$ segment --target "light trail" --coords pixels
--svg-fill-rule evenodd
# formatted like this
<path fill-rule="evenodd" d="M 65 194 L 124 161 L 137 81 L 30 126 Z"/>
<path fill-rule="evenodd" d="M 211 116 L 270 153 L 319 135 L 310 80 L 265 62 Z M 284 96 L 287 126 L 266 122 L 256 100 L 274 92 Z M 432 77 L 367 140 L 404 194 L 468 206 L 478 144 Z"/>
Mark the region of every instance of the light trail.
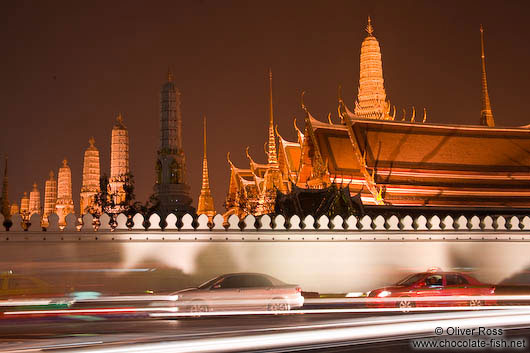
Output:
<path fill-rule="evenodd" d="M 409 337 L 415 335 L 433 336 L 434 328 L 458 327 L 462 328 L 519 326 L 530 324 L 530 310 L 501 311 L 487 315 L 478 315 L 474 313 L 457 313 L 446 313 L 432 314 L 428 318 L 423 317 L 421 321 L 415 321 L 403 322 L 403 318 L 391 319 L 369 325 L 363 324 L 354 327 L 326 328 L 311 325 L 301 326 L 307 331 L 274 333 L 228 337 L 222 337 L 184 340 L 172 342 L 147 343 L 107 347 L 90 347 L 85 349 L 86 352 L 105 353 L 140 352 L 180 352 L 247 351 L 261 349 L 270 349 L 283 347 L 308 346 L 338 342 L 350 342 L 388 337 Z"/>

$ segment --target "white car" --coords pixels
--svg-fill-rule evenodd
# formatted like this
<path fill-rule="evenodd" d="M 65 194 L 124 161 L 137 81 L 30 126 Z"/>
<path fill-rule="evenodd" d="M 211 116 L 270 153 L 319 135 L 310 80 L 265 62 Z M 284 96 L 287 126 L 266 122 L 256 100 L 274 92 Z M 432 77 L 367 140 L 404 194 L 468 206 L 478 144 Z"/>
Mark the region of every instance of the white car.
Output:
<path fill-rule="evenodd" d="M 256 273 L 235 273 L 217 276 L 196 288 L 184 289 L 171 294 L 177 297 L 176 303 L 180 312 L 185 311 L 198 313 L 202 312 L 221 311 L 261 310 L 272 311 L 285 311 L 303 306 L 304 299 L 301 293 L 301 288 L 297 285 L 288 284 L 268 275 Z"/>

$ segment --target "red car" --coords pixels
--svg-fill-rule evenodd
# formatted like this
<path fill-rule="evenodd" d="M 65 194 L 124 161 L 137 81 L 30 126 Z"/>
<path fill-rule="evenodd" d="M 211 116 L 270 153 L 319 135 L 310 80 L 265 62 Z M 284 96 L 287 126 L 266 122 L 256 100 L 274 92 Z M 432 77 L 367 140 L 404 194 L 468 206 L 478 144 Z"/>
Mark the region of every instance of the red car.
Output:
<path fill-rule="evenodd" d="M 491 299 L 485 300 L 481 298 L 472 298 L 479 296 L 492 296 L 495 292 L 495 287 L 491 285 L 482 283 L 474 278 L 466 274 L 457 272 L 443 272 L 439 269 L 435 268 L 422 273 L 412 274 L 398 282 L 393 286 L 385 287 L 370 291 L 367 295 L 367 307 L 397 307 L 405 312 L 409 311 L 411 307 L 450 306 L 472 306 L 493 305 L 494 301 Z"/>

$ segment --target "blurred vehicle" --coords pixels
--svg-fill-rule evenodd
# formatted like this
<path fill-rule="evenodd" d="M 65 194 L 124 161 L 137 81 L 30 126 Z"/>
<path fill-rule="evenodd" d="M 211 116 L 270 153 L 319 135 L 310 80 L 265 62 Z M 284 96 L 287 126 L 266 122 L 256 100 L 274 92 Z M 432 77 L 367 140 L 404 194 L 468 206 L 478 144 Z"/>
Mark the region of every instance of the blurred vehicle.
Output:
<path fill-rule="evenodd" d="M 431 268 L 426 272 L 413 274 L 406 277 L 392 286 L 380 288 L 368 292 L 367 297 L 367 307 L 399 307 L 402 311 L 406 312 L 411 308 L 415 306 L 420 307 L 443 306 L 473 306 L 492 305 L 496 302 L 492 299 L 485 301 L 479 298 L 472 298 L 478 296 L 491 296 L 495 294 L 495 287 L 489 284 L 485 284 L 467 274 L 456 272 L 444 272 L 437 268 Z M 422 297 L 428 297 L 428 300 L 417 300 Z"/>
<path fill-rule="evenodd" d="M 176 304 L 180 311 L 197 312 L 202 312 L 234 310 L 252 310 L 283 311 L 302 306 L 304 301 L 300 286 L 288 284 L 268 275 L 255 273 L 235 273 L 217 276 L 196 288 L 185 289 L 172 293 L 177 299 Z"/>

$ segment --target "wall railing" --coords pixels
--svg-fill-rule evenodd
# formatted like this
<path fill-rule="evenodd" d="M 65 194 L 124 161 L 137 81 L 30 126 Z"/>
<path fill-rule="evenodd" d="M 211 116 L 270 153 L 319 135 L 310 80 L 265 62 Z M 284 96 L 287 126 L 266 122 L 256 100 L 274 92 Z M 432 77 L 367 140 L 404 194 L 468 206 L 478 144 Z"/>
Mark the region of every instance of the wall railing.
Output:
<path fill-rule="evenodd" d="M 373 217 L 366 215 L 362 217 L 350 216 L 344 220 L 340 215 L 330 219 L 326 216 L 322 216 L 317 219 L 310 215 L 302 219 L 296 215 L 287 219 L 281 215 L 271 217 L 267 215 L 256 217 L 249 215 L 242 219 L 233 214 L 226 219 L 218 213 L 211 221 L 206 215 L 201 215 L 195 218 L 188 213 L 179 218 L 174 214 L 169 214 L 161 223 L 161 216 L 155 213 L 146 218 L 139 212 L 130 217 L 122 213 L 117 215 L 111 216 L 104 214 L 97 219 L 90 214 L 86 214 L 81 217 L 73 214 L 66 215 L 65 224 L 59 226 L 59 217 L 55 214 L 49 215 L 46 228 L 42 226 L 42 220 L 40 214 L 34 214 L 25 222 L 19 214 L 11 217 L 12 225 L 8 231 L 4 225 L 4 218 L 0 213 L 0 233 L 35 232 L 57 232 L 78 233 L 138 231 L 156 231 L 177 232 L 210 231 L 214 232 L 233 231 L 257 232 L 278 231 L 286 232 L 293 231 L 335 232 L 339 231 L 354 232 L 402 231 L 413 232 L 457 232 L 461 231 L 482 232 L 507 232 L 512 233 L 524 231 L 530 231 L 530 216 L 474 216 L 470 217 L 462 216 L 454 218 L 450 216 L 441 217 L 433 216 L 428 218 L 424 216 L 414 217 L 410 216 L 398 217 L 394 215 L 386 217 L 380 215 Z"/>

